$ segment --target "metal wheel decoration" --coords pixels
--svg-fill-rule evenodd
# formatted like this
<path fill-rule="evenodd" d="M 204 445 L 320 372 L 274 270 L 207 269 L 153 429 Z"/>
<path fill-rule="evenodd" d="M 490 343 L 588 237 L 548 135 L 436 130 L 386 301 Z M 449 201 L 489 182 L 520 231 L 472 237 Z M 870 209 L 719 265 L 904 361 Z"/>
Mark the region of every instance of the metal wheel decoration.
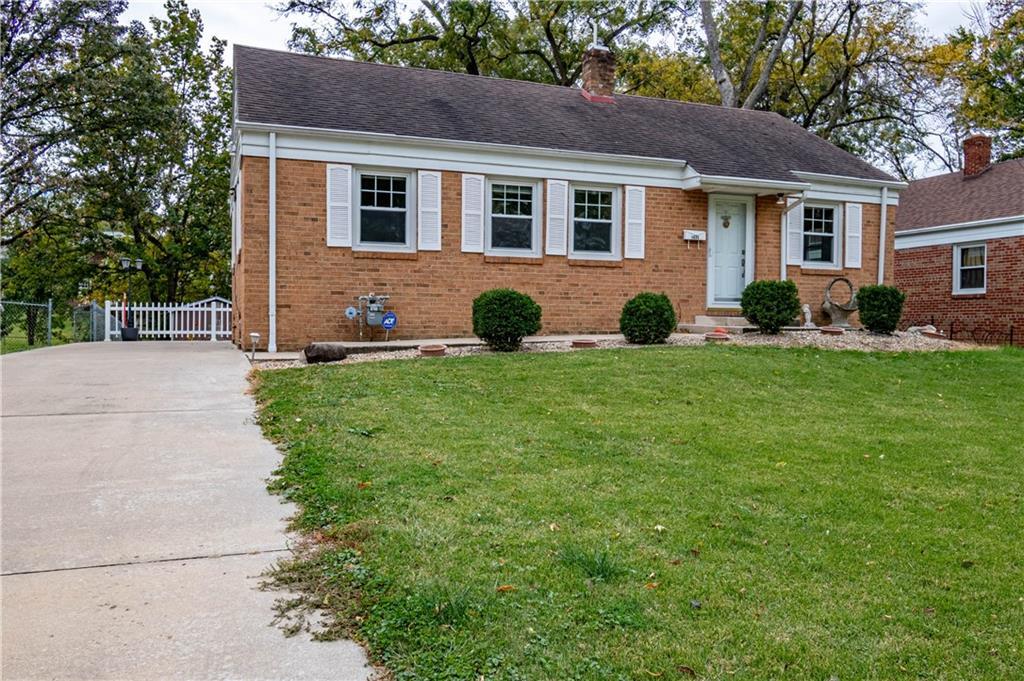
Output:
<path fill-rule="evenodd" d="M 825 290 L 825 300 L 821 308 L 830 316 L 832 326 L 842 328 L 849 328 L 850 326 L 848 319 L 849 315 L 856 311 L 858 307 L 856 296 L 856 290 L 850 280 L 845 277 L 836 277 L 831 280 Z M 836 302 L 832 297 L 832 287 L 839 282 L 843 282 L 848 288 L 850 292 L 850 298 L 848 302 L 844 303 Z"/>

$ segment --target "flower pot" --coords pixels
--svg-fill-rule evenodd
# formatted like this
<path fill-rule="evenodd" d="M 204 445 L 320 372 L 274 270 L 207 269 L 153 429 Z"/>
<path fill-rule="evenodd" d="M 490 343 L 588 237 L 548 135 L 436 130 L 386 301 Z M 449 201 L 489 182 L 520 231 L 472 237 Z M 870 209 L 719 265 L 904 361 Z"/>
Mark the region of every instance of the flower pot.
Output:
<path fill-rule="evenodd" d="M 426 357 L 432 357 L 443 356 L 446 354 L 447 346 L 443 344 L 429 344 L 425 345 L 420 345 L 418 348 L 420 355 Z"/>
<path fill-rule="evenodd" d="M 711 343 L 719 343 L 730 340 L 729 334 L 722 332 L 715 331 L 713 332 L 709 332 L 704 334 L 704 338 L 706 342 Z"/>
<path fill-rule="evenodd" d="M 571 341 L 571 347 L 574 349 L 580 349 L 597 348 L 597 341 L 593 339 L 575 339 Z"/>
<path fill-rule="evenodd" d="M 121 328 L 121 341 L 139 341 L 139 329 L 136 327 L 130 327 L 126 326 Z"/>

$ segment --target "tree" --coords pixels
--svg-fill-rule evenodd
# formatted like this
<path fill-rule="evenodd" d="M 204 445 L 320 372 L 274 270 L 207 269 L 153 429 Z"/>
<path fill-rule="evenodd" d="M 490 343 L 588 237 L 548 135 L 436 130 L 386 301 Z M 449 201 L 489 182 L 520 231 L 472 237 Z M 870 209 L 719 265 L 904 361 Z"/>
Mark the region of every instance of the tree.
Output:
<path fill-rule="evenodd" d="M 592 21 L 598 21 L 600 39 L 608 46 L 629 44 L 666 27 L 679 10 L 678 0 L 596 0 L 587 4 L 565 0 L 454 0 L 447 2 L 424 0 L 412 8 L 396 0 L 366 0 L 349 7 L 345 0 L 288 0 L 277 7 L 284 16 L 302 16 L 313 21 L 312 26 L 294 27 L 291 47 L 315 54 L 342 54 L 366 61 L 397 64 L 566 85 L 575 84 L 582 71 L 582 56 L 592 39 Z"/>
<path fill-rule="evenodd" d="M 84 110 L 103 100 L 117 96 L 118 83 L 99 79 L 98 74 L 121 55 L 123 29 L 116 21 L 125 6 L 124 0 L 4 0 L 0 28 L 0 132 L 3 150 L 0 159 L 0 223 L 3 227 L 0 245 L 7 245 L 24 236 L 36 223 L 12 218 L 47 193 L 58 190 L 68 179 L 62 164 L 70 145 L 83 134 L 99 134 L 121 124 L 116 118 L 83 115 Z M 38 208 L 32 212 L 36 219 L 44 219 L 46 214 Z"/>

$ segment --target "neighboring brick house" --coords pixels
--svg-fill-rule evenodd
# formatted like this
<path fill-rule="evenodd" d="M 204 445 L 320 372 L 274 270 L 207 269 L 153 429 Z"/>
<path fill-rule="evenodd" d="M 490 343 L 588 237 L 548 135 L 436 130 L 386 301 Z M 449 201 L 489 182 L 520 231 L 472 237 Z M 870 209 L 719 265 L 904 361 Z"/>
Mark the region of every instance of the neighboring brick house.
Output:
<path fill-rule="evenodd" d="M 991 164 L 991 139 L 978 135 L 964 142 L 964 170 L 912 182 L 903 193 L 896 228 L 896 285 L 907 293 L 903 324 L 933 324 L 948 334 L 952 328 L 954 337 L 999 342 L 1009 342 L 1012 328 L 1015 344 L 1024 344 L 1024 160 L 1017 159 Z"/>
<path fill-rule="evenodd" d="M 603 47 L 591 47 L 585 58 L 582 89 L 341 60 L 236 46 L 234 149 L 232 168 L 234 335 L 238 343 L 257 331 L 262 348 L 296 349 L 311 341 L 355 339 L 358 327 L 342 313 L 361 293 L 387 293 L 399 320 L 393 339 L 471 336 L 471 302 L 484 289 L 508 286 L 531 294 L 543 308 L 543 333 L 615 332 L 622 304 L 640 290 L 666 292 L 684 323 L 704 314 L 737 315 L 740 292 L 754 278 L 791 278 L 817 315 L 830 278 L 844 274 L 857 285 L 893 281 L 893 226 L 901 183 L 776 114 L 614 94 L 614 57 Z"/>

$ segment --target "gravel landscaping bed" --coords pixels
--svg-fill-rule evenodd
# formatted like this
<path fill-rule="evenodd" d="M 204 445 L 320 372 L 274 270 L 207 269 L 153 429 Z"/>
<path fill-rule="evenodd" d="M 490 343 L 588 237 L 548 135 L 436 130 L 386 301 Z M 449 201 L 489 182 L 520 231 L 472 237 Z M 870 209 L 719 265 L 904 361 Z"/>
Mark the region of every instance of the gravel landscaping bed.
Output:
<path fill-rule="evenodd" d="M 812 347 L 824 349 L 895 352 L 916 351 L 939 351 L 977 349 L 985 346 L 926 337 L 917 333 L 897 332 L 890 336 L 882 335 L 860 330 L 851 330 L 839 336 L 829 336 L 816 331 L 786 331 L 775 336 L 752 333 L 730 335 L 729 340 L 721 343 L 728 345 L 789 347 Z M 387 360 L 418 359 L 420 355 L 417 349 L 360 353 L 350 355 L 342 362 L 331 362 L 326 364 L 351 364 Z M 532 353 L 582 351 L 587 350 L 573 350 L 569 341 L 524 343 L 522 352 Z M 681 333 L 672 335 L 665 344 L 672 346 L 694 346 L 707 344 L 702 334 Z M 446 357 L 458 357 L 493 353 L 485 346 L 448 347 Z M 283 361 L 262 361 L 255 364 L 255 369 L 268 370 L 306 366 L 305 362 L 300 359 Z M 623 339 L 597 341 L 597 348 L 638 348 L 649 347 L 630 344 Z"/>

